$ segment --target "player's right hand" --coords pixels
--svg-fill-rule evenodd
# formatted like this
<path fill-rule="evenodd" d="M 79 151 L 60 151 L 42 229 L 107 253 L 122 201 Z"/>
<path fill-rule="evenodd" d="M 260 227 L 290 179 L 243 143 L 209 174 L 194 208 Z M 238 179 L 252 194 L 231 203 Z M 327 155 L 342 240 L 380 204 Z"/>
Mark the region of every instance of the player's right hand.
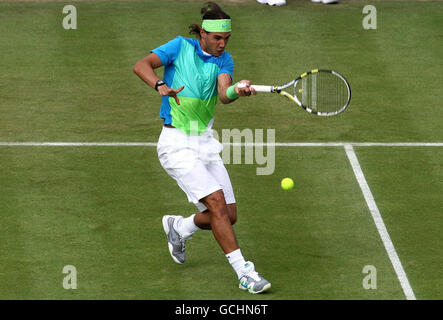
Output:
<path fill-rule="evenodd" d="M 256 93 L 255 89 L 251 87 L 251 81 L 247 80 L 242 80 L 238 82 L 234 90 L 240 96 L 246 96 L 255 95 Z"/>

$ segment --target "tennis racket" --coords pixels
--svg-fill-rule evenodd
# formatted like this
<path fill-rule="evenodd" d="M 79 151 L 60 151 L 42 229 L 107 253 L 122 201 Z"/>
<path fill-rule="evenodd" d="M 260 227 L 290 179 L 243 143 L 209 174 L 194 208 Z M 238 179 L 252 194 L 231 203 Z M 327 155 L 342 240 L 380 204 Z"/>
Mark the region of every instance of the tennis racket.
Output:
<path fill-rule="evenodd" d="M 349 105 L 351 97 L 351 88 L 346 78 L 337 72 L 331 70 L 315 69 L 302 74 L 297 78 L 281 86 L 251 85 L 257 92 L 264 92 L 277 93 L 288 98 L 304 109 L 308 112 L 320 116 L 331 116 L 336 115 L 344 111 Z M 283 89 L 293 87 L 293 95 Z M 243 88 L 246 84 L 240 83 Z"/>

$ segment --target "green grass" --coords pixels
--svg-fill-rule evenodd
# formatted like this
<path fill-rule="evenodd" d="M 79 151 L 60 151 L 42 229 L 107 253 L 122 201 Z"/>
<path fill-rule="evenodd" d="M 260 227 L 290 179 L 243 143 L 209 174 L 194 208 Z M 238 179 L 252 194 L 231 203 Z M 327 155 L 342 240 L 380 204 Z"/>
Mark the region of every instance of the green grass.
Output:
<path fill-rule="evenodd" d="M 274 286 L 268 294 L 254 297 L 236 288 L 235 275 L 210 231 L 197 233 L 187 244 L 188 261 L 183 266 L 172 263 L 161 226 L 162 214 L 193 214 L 196 209 L 158 163 L 155 147 L 0 147 L 0 299 L 404 299 L 404 295 L 343 149 L 335 147 L 297 148 L 276 148 L 276 171 L 270 176 L 256 176 L 256 165 L 227 165 L 238 203 L 239 222 L 234 226 L 243 253 Z M 288 6 L 277 8 L 263 6 L 253 1 L 218 1 L 233 18 L 234 31 L 227 50 L 234 55 L 235 80 L 248 79 L 261 84 L 285 82 L 298 74 L 315 67 L 336 69 L 347 77 L 354 92 L 350 107 L 343 115 L 327 119 L 316 117 L 270 94 L 241 100 L 232 105 L 217 105 L 215 129 L 275 129 L 277 142 L 375 141 L 380 142 L 443 142 L 442 75 L 442 2 L 390 1 L 374 2 L 378 13 L 377 30 L 362 29 L 364 1 L 351 1 L 332 6 L 315 5 L 308 1 L 288 1 Z M 74 2 L 78 15 L 78 30 L 63 30 L 63 2 L 0 2 L 0 142 L 24 141 L 105 142 L 155 142 L 160 132 L 159 96 L 132 73 L 132 66 L 152 49 L 179 35 L 187 36 L 187 26 L 200 20 L 201 1 L 130 1 Z M 417 299 L 442 299 L 441 207 L 443 149 L 439 147 L 428 148 L 356 147 L 357 155 Z M 64 290 L 62 268 L 70 263 L 78 270 L 78 290 Z M 377 267 L 377 290 L 365 290 L 362 286 L 364 265 Z M 283 177 L 293 177 L 295 189 L 285 192 L 278 185 Z"/>
<path fill-rule="evenodd" d="M 442 275 L 442 269 L 435 266 L 442 265 L 443 257 L 440 250 L 442 224 L 441 219 L 443 204 L 441 193 L 443 186 L 443 148 L 409 148 L 395 149 L 387 148 L 365 149 L 357 149 L 357 153 L 371 189 L 383 216 L 384 221 L 394 244 L 402 261 L 412 287 L 416 290 L 417 299 L 440 299 L 443 295 L 441 283 Z"/>
<path fill-rule="evenodd" d="M 94 148 L 14 148 L 1 149 L 8 159 L 2 165 L 4 191 L 1 196 L 5 222 L 1 229 L 3 261 L 8 262 L 5 266 L 1 290 L 3 298 L 84 298 L 215 299 L 228 295 L 234 299 L 246 299 L 251 297 L 240 290 L 232 290 L 236 285 L 234 274 L 210 232 L 197 233 L 188 244 L 188 262 L 183 266 L 174 264 L 169 256 L 161 224 L 162 213 L 173 212 L 190 214 L 196 210 L 185 205 L 185 196 L 158 166 L 146 165 L 157 161 L 154 149 Z M 324 150 L 297 150 L 296 170 L 293 161 L 288 161 L 294 153 L 292 149 L 279 150 L 276 162 L 280 165 L 273 176 L 255 176 L 255 167 L 228 166 L 238 195 L 239 220 L 235 228 L 245 256 L 253 259 L 262 272 L 272 279 L 276 289 L 261 297 L 270 299 L 403 298 L 356 183 L 342 150 L 333 148 Z M 362 267 L 367 264 L 376 264 L 380 275 L 379 286 L 385 288 L 372 292 L 362 290 Z M 62 288 L 62 267 L 69 263 L 78 269 L 78 290 L 74 293 Z M 279 185 L 280 178 L 286 175 L 296 178 L 297 187 L 292 192 L 282 192 Z M 326 161 L 335 165 L 313 174 L 310 168 L 320 166 Z M 314 194 L 306 195 L 305 189 L 316 190 Z M 327 194 L 317 203 L 317 194 Z M 217 278 L 217 286 L 207 285 L 214 282 Z"/>

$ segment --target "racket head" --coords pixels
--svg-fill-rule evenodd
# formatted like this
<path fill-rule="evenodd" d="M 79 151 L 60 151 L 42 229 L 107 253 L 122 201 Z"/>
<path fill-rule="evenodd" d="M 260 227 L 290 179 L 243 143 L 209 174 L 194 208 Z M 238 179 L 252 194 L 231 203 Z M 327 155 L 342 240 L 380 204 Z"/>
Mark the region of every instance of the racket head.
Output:
<path fill-rule="evenodd" d="M 333 70 L 319 69 L 315 69 L 302 74 L 299 78 L 295 79 L 293 84 L 294 92 L 293 96 L 296 103 L 298 104 L 307 111 L 318 116 L 332 116 L 342 113 L 348 106 L 351 99 L 351 89 L 349 84 L 345 77 Z"/>

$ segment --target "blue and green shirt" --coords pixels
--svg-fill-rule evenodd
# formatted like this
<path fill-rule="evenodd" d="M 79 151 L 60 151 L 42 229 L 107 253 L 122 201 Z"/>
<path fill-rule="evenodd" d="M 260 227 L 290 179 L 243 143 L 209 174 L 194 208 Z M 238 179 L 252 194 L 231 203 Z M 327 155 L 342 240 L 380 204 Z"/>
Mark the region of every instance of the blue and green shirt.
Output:
<path fill-rule="evenodd" d="M 177 96 L 181 105 L 177 105 L 174 98 L 166 96 L 162 98 L 162 102 L 160 112 L 160 117 L 164 120 L 164 124 L 169 124 L 179 129 L 187 134 L 191 134 L 191 122 L 198 123 L 198 133 L 199 135 L 206 130 L 211 121 L 214 117 L 214 110 L 218 98 L 217 81 L 218 75 L 225 73 L 229 74 L 232 80 L 234 66 L 231 54 L 224 52 L 218 57 L 207 54 L 203 52 L 197 39 L 187 38 L 179 36 L 165 44 L 151 51 L 158 55 L 164 67 L 164 81 L 171 88 L 175 89 L 186 86 Z"/>

